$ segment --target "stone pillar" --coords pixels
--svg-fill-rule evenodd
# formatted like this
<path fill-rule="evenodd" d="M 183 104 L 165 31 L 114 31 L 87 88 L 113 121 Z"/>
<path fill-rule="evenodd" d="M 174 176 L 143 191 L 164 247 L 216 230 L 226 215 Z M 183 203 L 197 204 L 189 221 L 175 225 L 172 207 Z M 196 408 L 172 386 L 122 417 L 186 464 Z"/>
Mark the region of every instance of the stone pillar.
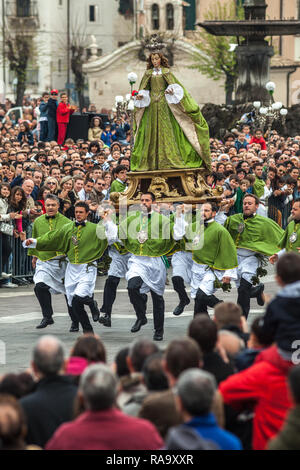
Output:
<path fill-rule="evenodd" d="M 238 46 L 236 50 L 238 65 L 239 76 L 238 77 L 238 83 L 236 95 L 236 103 L 241 104 L 258 100 L 262 101 L 267 100 L 269 95 L 265 87 L 266 84 L 269 80 L 270 60 L 274 53 L 274 49 L 266 43 L 262 44 L 250 44 Z"/>

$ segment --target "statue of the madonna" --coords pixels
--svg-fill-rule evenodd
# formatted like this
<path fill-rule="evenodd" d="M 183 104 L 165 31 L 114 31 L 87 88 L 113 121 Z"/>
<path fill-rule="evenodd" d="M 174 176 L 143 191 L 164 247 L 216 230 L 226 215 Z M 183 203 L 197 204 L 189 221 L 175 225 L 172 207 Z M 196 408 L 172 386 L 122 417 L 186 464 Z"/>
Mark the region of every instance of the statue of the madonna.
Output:
<path fill-rule="evenodd" d="M 163 45 L 155 39 L 148 48 L 151 52 L 148 61 L 147 69 L 142 79 L 138 93 L 135 97 L 135 118 L 134 122 L 135 144 L 131 159 L 131 171 L 146 171 L 164 169 L 199 168 L 210 168 L 210 153 L 208 125 L 195 101 L 170 71 L 167 58 L 161 52 Z"/>

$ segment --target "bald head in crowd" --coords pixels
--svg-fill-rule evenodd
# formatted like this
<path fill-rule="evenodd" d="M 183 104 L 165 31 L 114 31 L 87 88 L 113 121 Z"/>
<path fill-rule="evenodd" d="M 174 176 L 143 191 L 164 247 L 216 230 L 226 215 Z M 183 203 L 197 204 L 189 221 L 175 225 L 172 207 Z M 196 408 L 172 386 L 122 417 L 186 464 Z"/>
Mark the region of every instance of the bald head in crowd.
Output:
<path fill-rule="evenodd" d="M 47 377 L 59 374 L 63 370 L 64 362 L 64 346 L 62 342 L 55 337 L 50 335 L 45 335 L 39 340 L 34 348 L 33 353 L 32 366 L 35 373 L 38 377 Z"/>

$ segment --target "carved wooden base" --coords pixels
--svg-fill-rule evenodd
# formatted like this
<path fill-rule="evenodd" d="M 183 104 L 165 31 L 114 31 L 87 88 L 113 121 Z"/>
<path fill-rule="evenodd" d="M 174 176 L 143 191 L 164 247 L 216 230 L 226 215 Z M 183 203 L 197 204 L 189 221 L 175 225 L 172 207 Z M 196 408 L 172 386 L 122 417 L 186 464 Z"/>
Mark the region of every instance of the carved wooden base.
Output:
<path fill-rule="evenodd" d="M 162 170 L 139 172 L 132 172 L 128 173 L 129 181 L 129 185 L 126 191 L 122 193 L 111 193 L 110 198 L 113 203 L 118 205 L 120 195 L 126 196 L 128 205 L 134 204 L 138 202 L 142 193 L 150 191 L 155 195 L 157 202 L 164 202 L 171 203 L 179 201 L 188 204 L 200 204 L 209 201 L 214 202 L 220 201 L 220 192 L 211 189 L 205 182 L 205 177 L 208 171 L 202 167 L 198 169 L 178 169 Z"/>

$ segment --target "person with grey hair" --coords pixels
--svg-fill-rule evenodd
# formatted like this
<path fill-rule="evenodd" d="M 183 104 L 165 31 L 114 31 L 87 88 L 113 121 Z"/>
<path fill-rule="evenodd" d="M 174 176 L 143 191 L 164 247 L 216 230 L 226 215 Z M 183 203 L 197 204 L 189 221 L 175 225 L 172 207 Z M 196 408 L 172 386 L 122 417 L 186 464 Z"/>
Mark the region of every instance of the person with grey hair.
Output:
<path fill-rule="evenodd" d="M 65 274 L 67 264 L 65 260 L 65 254 L 55 251 L 39 251 L 35 249 L 28 249 L 28 255 L 32 257 L 32 265 L 35 270 L 33 280 L 35 284 L 34 291 L 41 308 L 43 317 L 40 323 L 36 328 L 41 329 L 46 327 L 54 323 L 53 316 L 53 312 L 51 294 L 66 294 L 63 281 Z M 59 213 L 60 202 L 57 196 L 50 194 L 45 199 L 45 207 L 46 213 L 35 220 L 33 227 L 32 236 L 36 238 L 51 231 L 58 229 L 71 222 L 66 217 Z M 78 321 L 73 314 L 72 309 L 67 303 L 68 312 L 72 321 L 72 331 L 79 331 Z"/>
<path fill-rule="evenodd" d="M 242 446 L 240 440 L 230 432 L 224 430 L 218 426 L 215 416 L 211 411 L 217 386 L 216 381 L 213 375 L 200 369 L 192 368 L 185 371 L 180 375 L 176 388 L 176 405 L 182 417 L 184 424 L 198 432 L 201 437 L 210 441 L 218 445 L 221 450 L 242 450 Z"/>
<path fill-rule="evenodd" d="M 51 440 L 46 445 L 46 450 L 159 450 L 163 445 L 163 441 L 152 424 L 147 421 L 126 415 L 115 406 L 118 383 L 115 375 L 107 365 L 97 364 L 88 367 L 81 376 L 78 393 L 78 397 L 85 411 L 72 422 L 63 424 L 55 433 Z"/>
<path fill-rule="evenodd" d="M 65 356 L 63 343 L 54 336 L 45 335 L 40 338 L 33 350 L 32 362 L 31 366 L 38 381 L 35 390 L 21 399 L 20 403 L 27 419 L 28 430 L 26 441 L 29 444 L 33 444 L 44 447 L 55 431 L 61 424 L 72 419 L 73 415 L 73 406 L 77 391 L 77 387 L 73 383 L 71 378 L 63 375 Z"/>

